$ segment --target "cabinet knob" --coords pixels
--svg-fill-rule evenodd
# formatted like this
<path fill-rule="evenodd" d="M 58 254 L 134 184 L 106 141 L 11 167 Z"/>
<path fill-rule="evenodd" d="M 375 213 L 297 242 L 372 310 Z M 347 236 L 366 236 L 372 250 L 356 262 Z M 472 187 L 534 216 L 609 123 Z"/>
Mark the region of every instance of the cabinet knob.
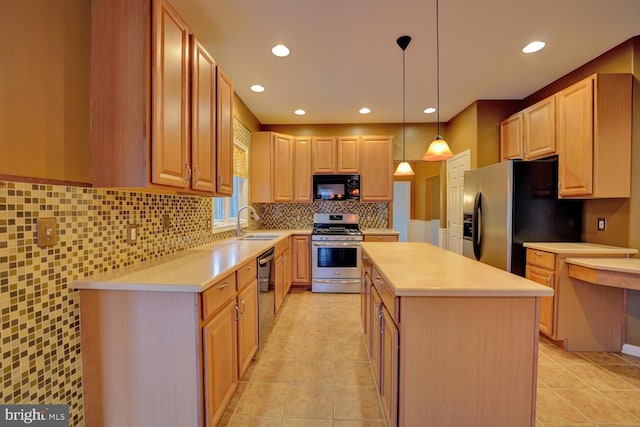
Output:
<path fill-rule="evenodd" d="M 219 285 L 217 289 L 221 290 L 227 287 L 228 287 L 229 283 L 228 281 L 225 281 L 223 284 Z"/>
<path fill-rule="evenodd" d="M 195 181 L 196 185 L 200 180 L 200 174 L 199 169 L 196 164 L 196 166 L 194 166 L 195 174 L 196 174 Z"/>
<path fill-rule="evenodd" d="M 187 176 L 185 180 L 185 181 L 188 185 L 191 180 L 192 174 L 192 173 L 191 169 L 188 163 L 185 163 L 185 168 L 187 172 Z"/>

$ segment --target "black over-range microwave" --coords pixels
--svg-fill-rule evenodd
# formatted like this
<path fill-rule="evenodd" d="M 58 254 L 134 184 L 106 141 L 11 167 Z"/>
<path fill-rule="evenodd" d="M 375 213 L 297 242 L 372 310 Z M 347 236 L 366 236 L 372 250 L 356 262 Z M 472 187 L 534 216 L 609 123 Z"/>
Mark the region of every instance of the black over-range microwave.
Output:
<path fill-rule="evenodd" d="M 360 175 L 313 175 L 313 191 L 314 199 L 321 200 L 359 200 L 360 194 Z"/>

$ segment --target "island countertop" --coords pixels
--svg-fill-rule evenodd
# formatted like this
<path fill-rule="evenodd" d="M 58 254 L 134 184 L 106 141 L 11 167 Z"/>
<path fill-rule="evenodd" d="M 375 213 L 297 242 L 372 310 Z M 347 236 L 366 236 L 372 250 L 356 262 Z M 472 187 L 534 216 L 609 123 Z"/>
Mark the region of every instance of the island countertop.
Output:
<path fill-rule="evenodd" d="M 549 252 L 557 254 L 565 254 L 578 255 L 582 254 L 587 256 L 590 255 L 595 254 L 599 256 L 614 255 L 634 255 L 638 253 L 637 249 L 582 242 L 526 242 L 522 245 L 527 248 Z"/>
<path fill-rule="evenodd" d="M 553 296 L 553 289 L 521 277 L 426 243 L 415 242 L 386 243 L 382 242 L 363 242 L 362 246 L 363 252 L 371 261 L 390 287 L 395 296 L 425 296 L 494 297 L 499 296 L 510 297 Z"/>

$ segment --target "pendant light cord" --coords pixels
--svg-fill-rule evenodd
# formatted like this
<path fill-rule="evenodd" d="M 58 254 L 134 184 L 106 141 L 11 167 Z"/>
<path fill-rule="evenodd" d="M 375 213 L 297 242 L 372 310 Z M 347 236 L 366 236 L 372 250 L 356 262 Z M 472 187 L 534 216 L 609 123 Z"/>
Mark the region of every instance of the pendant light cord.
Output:
<path fill-rule="evenodd" d="M 440 77 L 439 79 L 440 73 L 439 44 L 439 2 L 440 1 L 436 0 L 436 60 L 437 70 L 436 69 L 437 86 L 437 138 L 441 138 L 440 131 L 440 119 L 439 121 L 440 113 L 439 98 L 440 88 Z"/>
<path fill-rule="evenodd" d="M 406 156 L 405 135 L 405 100 L 405 51 L 403 48 L 403 68 L 402 66 L 403 72 L 402 86 L 403 90 L 403 115 L 402 119 L 403 123 L 402 133 L 403 141 L 403 157 L 402 159 L 404 163 L 406 161 L 405 154 Z"/>

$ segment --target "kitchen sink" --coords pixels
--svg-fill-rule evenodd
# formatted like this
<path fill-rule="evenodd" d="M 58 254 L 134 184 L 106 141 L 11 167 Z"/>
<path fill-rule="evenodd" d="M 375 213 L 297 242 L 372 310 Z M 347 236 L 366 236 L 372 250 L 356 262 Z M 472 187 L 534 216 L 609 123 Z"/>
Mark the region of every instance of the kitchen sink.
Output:
<path fill-rule="evenodd" d="M 239 238 L 239 240 L 272 240 L 276 239 L 280 237 L 279 235 L 261 234 L 250 234 Z"/>

